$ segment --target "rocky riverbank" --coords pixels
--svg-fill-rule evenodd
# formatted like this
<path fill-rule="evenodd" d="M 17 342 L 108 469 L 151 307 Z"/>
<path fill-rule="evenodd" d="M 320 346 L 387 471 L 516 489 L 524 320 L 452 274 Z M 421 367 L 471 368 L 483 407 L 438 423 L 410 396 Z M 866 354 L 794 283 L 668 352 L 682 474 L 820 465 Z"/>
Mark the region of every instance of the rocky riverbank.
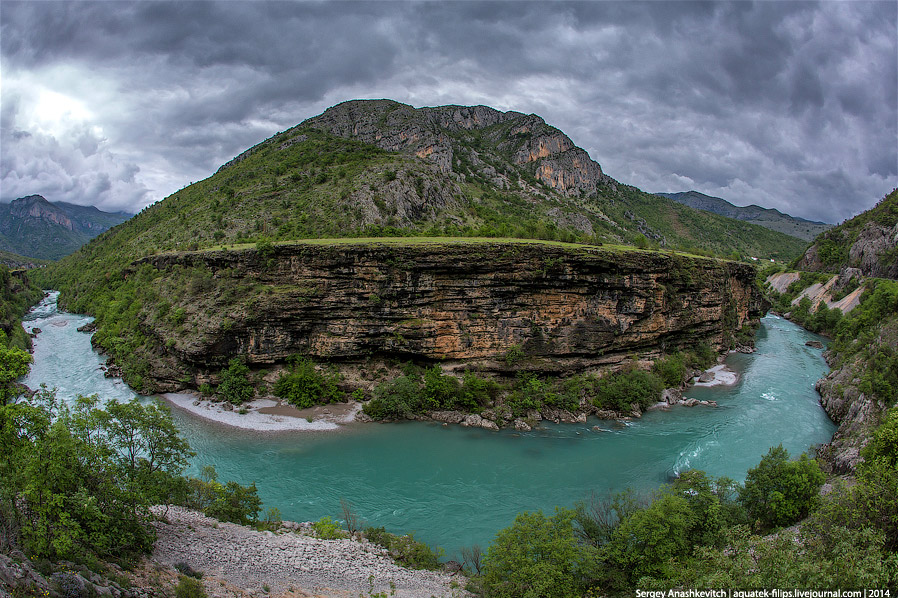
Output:
<path fill-rule="evenodd" d="M 382 592 L 398 598 L 465 597 L 470 595 L 463 589 L 467 580 L 459 574 L 405 569 L 395 564 L 384 547 L 369 542 L 345 539 L 323 540 L 296 533 L 297 524 L 288 524 L 276 532 L 260 531 L 230 523 L 223 523 L 184 508 L 169 506 L 163 520 L 154 524 L 158 536 L 152 559 L 169 567 L 182 562 L 203 573 L 203 583 L 210 598 L 224 598 L 228 596 L 269 596 L 273 598 L 295 596 L 347 597 L 366 596 Z"/>
<path fill-rule="evenodd" d="M 66 598 L 72 596 L 94 596 L 98 598 L 168 598 L 174 594 L 182 572 L 201 573 L 201 582 L 208 598 L 363 598 L 379 596 L 402 598 L 465 598 L 471 595 L 463 588 L 468 581 L 462 574 L 407 569 L 395 564 L 385 548 L 369 542 L 345 539 L 324 540 L 301 534 L 306 527 L 286 521 L 278 531 L 260 531 L 230 523 L 224 523 L 185 508 L 171 506 L 153 508 L 159 519 L 152 523 L 157 535 L 153 553 L 129 571 L 110 563 L 104 575 L 72 563 L 60 563 L 55 573 L 46 575 L 21 552 L 14 551 L 9 555 L 0 553 L 0 598 L 16 596 L 43 596 L 49 598 Z"/>
<path fill-rule="evenodd" d="M 202 398 L 195 392 L 165 393 L 160 396 L 172 406 L 204 419 L 232 427 L 260 432 L 305 431 L 336 431 L 346 424 L 372 421 L 362 410 L 363 403 L 355 402 L 321 405 L 306 409 L 298 409 L 280 400 L 256 399 L 237 408 L 229 403 Z M 496 430 L 505 427 L 512 427 L 520 431 L 529 431 L 541 421 L 550 421 L 554 423 L 585 423 L 590 415 L 603 419 L 618 419 L 642 416 L 642 412 L 637 408 L 625 413 L 597 409 L 589 403 L 574 411 L 548 407 L 530 412 L 525 417 L 513 418 L 501 411 L 501 407 L 476 414 L 457 411 L 435 411 L 417 416 L 419 420 Z M 691 386 L 732 386 L 738 382 L 739 375 L 722 363 L 701 372 L 694 372 Z M 659 402 L 648 409 L 677 407 L 716 406 L 716 403 L 683 397 L 686 388 L 665 390 Z"/>

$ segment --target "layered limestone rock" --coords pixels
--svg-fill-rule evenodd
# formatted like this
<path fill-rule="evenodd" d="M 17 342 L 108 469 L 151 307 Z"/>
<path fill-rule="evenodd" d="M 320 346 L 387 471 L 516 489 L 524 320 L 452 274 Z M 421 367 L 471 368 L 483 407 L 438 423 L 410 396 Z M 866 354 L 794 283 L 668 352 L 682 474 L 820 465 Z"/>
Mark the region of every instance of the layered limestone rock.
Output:
<path fill-rule="evenodd" d="M 667 253 L 522 243 L 305 244 L 281 245 L 261 252 L 254 249 L 158 255 L 143 259 L 133 268 L 153 267 L 159 285 L 185 271 L 211 277 L 211 287 L 191 284 L 178 297 L 188 334 L 147 321 L 144 328 L 185 372 L 215 372 L 233 356 L 242 356 L 256 368 L 282 362 L 297 352 L 319 360 L 360 362 L 375 357 L 443 363 L 447 367 L 476 367 L 485 371 L 512 372 L 518 368 L 555 373 L 612 367 L 637 355 L 647 358 L 705 341 L 718 348 L 729 346 L 731 332 L 760 317 L 766 307 L 754 284 L 754 268 L 749 265 Z"/>

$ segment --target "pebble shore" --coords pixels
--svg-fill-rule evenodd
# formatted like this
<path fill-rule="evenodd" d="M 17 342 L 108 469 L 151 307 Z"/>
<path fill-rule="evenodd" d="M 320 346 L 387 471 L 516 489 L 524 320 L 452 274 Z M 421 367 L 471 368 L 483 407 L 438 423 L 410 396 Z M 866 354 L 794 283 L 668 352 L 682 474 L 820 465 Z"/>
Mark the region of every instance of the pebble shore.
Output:
<path fill-rule="evenodd" d="M 165 509 L 158 507 L 154 508 L 166 520 L 153 523 L 158 535 L 153 555 L 153 560 L 172 566 L 178 563 L 187 563 L 193 569 L 204 573 L 204 583 L 210 598 L 233 596 L 228 586 L 240 589 L 246 595 L 275 596 L 367 597 L 381 592 L 397 598 L 463 598 L 470 595 L 463 589 L 467 580 L 461 575 L 442 572 L 408 570 L 395 564 L 384 548 L 372 543 L 347 539 L 325 540 L 298 534 L 284 527 L 277 532 L 260 531 L 230 523 L 224 523 L 184 508 L 172 506 Z"/>

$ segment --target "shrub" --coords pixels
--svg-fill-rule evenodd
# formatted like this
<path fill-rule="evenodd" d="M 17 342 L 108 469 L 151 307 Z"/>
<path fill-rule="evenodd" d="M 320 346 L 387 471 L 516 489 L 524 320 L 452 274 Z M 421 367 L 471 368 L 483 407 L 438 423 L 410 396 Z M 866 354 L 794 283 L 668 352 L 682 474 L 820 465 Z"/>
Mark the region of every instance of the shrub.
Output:
<path fill-rule="evenodd" d="M 319 539 L 330 540 L 339 539 L 343 537 L 342 529 L 338 523 L 334 521 L 328 515 L 313 523 L 312 524 L 312 528 Z"/>
<path fill-rule="evenodd" d="M 258 496 L 256 487 L 254 483 L 248 486 L 242 486 L 236 482 L 231 481 L 224 485 L 217 482 L 217 473 L 214 466 L 204 466 L 201 475 L 201 479 L 193 478 L 186 478 L 186 486 L 182 503 L 191 508 L 203 511 L 205 515 L 224 521 L 247 525 L 257 520 L 258 514 L 261 509 L 261 500 Z"/>
<path fill-rule="evenodd" d="M 501 386 L 493 380 L 482 378 L 471 372 L 465 372 L 457 401 L 457 406 L 462 409 L 472 411 L 488 405 L 495 399 L 498 394 Z"/>
<path fill-rule="evenodd" d="M 512 344 L 507 350 L 504 358 L 507 365 L 511 366 L 519 362 L 525 358 L 525 354 L 522 349 L 520 345 L 516 344 Z"/>
<path fill-rule="evenodd" d="M 675 388 L 680 387 L 685 380 L 687 375 L 687 369 L 682 354 L 678 353 L 674 353 L 658 360 L 654 363 L 652 371 L 659 377 L 666 388 Z"/>
<path fill-rule="evenodd" d="M 804 453 L 798 460 L 790 461 L 788 452 L 780 445 L 770 449 L 757 466 L 748 471 L 744 486 L 740 492 L 739 499 L 747 511 L 750 518 L 766 528 L 788 526 L 806 516 L 817 499 L 817 493 L 825 478 L 816 461 L 808 458 Z"/>
<path fill-rule="evenodd" d="M 273 257 L 276 251 L 275 247 L 271 241 L 267 239 L 261 239 L 256 242 L 256 249 L 260 256 L 266 259 Z"/>
<path fill-rule="evenodd" d="M 670 577 L 672 573 L 669 569 L 672 558 L 687 553 L 690 546 L 687 540 L 692 518 L 692 513 L 688 501 L 682 496 L 671 494 L 665 494 L 652 502 L 647 508 L 636 511 L 628 517 L 616 528 L 606 549 L 606 557 L 611 565 L 628 576 L 631 584 L 636 584 L 642 576 Z"/>
<path fill-rule="evenodd" d="M 300 409 L 310 407 L 316 404 L 324 404 L 341 399 L 338 389 L 339 375 L 336 371 L 326 375 L 317 370 L 313 362 L 300 356 L 291 357 L 292 365 L 289 371 L 284 373 L 277 381 L 274 386 L 275 395 L 285 399 Z"/>
<path fill-rule="evenodd" d="M 557 509 L 555 516 L 547 517 L 541 512 L 519 514 L 511 526 L 499 531 L 483 560 L 483 588 L 487 596 L 499 598 L 516 598 L 526 596 L 565 597 L 578 598 L 584 595 L 590 562 L 595 550 L 578 542 L 573 526 L 574 512 L 567 509 Z"/>
<path fill-rule="evenodd" d="M 460 391 L 460 386 L 457 379 L 452 376 L 443 374 L 440 366 L 436 365 L 426 370 L 424 376 L 424 390 L 423 388 L 424 409 L 429 410 L 450 409 L 454 408 L 458 400 Z"/>
<path fill-rule="evenodd" d="M 887 413 L 883 421 L 873 434 L 872 438 L 860 454 L 864 457 L 865 463 L 869 464 L 876 461 L 882 461 L 886 466 L 894 468 L 898 467 L 898 407 L 893 407 Z"/>
<path fill-rule="evenodd" d="M 363 407 L 363 411 L 375 420 L 389 419 L 404 419 L 416 413 L 420 410 L 422 403 L 421 399 L 422 391 L 419 379 L 413 376 L 403 375 L 391 381 L 380 384 L 374 389 L 374 398 Z"/>
<path fill-rule="evenodd" d="M 215 499 L 204 509 L 204 513 L 221 521 L 227 521 L 244 525 L 250 524 L 256 520 L 261 507 L 261 500 L 258 496 L 255 482 L 248 486 L 243 486 L 234 481 L 229 481 L 223 487 L 215 481 Z"/>
<path fill-rule="evenodd" d="M 603 377 L 597 382 L 593 402 L 597 407 L 619 411 L 629 411 L 634 403 L 643 409 L 659 399 L 664 387 L 662 380 L 655 374 L 641 370 L 634 370 L 629 372 L 622 372 Z"/>
<path fill-rule="evenodd" d="M 202 582 L 195 578 L 184 575 L 181 575 L 178 584 L 175 588 L 175 598 L 206 598 L 207 595 L 202 584 Z"/>
<path fill-rule="evenodd" d="M 396 562 L 405 567 L 417 569 L 440 570 L 442 566 L 439 559 L 442 555 L 442 551 L 432 549 L 425 543 L 415 540 L 412 534 L 400 536 L 385 531 L 385 527 L 369 527 L 364 530 L 363 534 L 368 541 L 379 545 L 387 549 Z"/>
<path fill-rule="evenodd" d="M 253 388 L 249 380 L 249 369 L 241 359 L 233 357 L 230 361 L 227 369 L 223 370 L 220 375 L 221 381 L 218 387 L 217 393 L 219 397 L 234 404 L 239 404 L 251 400 L 254 394 Z"/>

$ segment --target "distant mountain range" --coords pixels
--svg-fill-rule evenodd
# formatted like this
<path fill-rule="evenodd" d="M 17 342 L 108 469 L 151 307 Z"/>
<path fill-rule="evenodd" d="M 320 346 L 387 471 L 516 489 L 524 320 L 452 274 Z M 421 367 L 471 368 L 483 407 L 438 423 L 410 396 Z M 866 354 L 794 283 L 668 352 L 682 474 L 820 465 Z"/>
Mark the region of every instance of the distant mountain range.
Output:
<path fill-rule="evenodd" d="M 668 198 L 693 208 L 702 210 L 743 221 L 749 222 L 795 237 L 808 241 L 812 240 L 821 233 L 833 227 L 833 225 L 821 222 L 807 220 L 782 213 L 775 209 L 769 209 L 754 205 L 743 207 L 736 206 L 723 199 L 706 195 L 696 191 L 672 193 L 656 193 L 656 195 Z"/>
<path fill-rule="evenodd" d="M 124 212 L 106 213 L 93 206 L 83 206 L 62 202 L 50 202 L 39 194 L 16 199 L 8 204 L 0 204 L 0 249 L 30 258 L 56 260 L 72 253 L 92 238 L 129 219 L 133 215 Z"/>

